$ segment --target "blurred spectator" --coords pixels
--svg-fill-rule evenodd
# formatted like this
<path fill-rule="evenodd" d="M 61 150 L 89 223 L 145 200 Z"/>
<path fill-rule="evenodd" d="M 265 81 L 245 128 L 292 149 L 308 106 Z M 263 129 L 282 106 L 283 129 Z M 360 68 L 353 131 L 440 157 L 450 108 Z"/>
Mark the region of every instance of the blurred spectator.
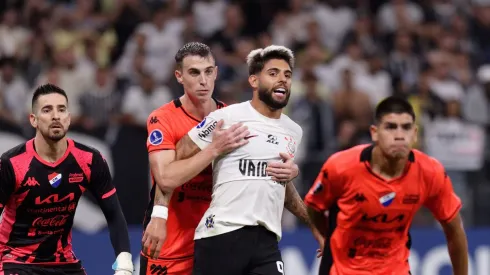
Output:
<path fill-rule="evenodd" d="M 120 103 L 120 95 L 122 94 L 116 92 L 115 79 L 110 68 L 99 67 L 96 72 L 95 81 L 94 85 L 87 90 L 87 92 L 82 95 L 80 99 L 81 111 L 81 125 L 89 132 L 99 127 L 107 127 L 110 123 L 113 117 L 118 114 Z"/>
<path fill-rule="evenodd" d="M 388 68 L 391 74 L 394 78 L 398 78 L 405 85 L 410 86 L 415 84 L 417 80 L 418 75 L 420 68 L 420 61 L 417 56 L 414 52 L 413 47 L 413 43 L 412 38 L 409 32 L 404 31 L 400 31 L 395 34 L 394 41 L 394 47 L 389 56 L 388 63 Z"/>
<path fill-rule="evenodd" d="M 195 19 L 195 24 L 197 33 L 204 38 L 208 38 L 216 32 L 221 29 L 225 26 L 225 20 L 224 15 L 227 6 L 227 2 L 222 0 L 196 0 L 192 5 L 192 12 Z"/>
<path fill-rule="evenodd" d="M 392 95 L 392 88 L 391 77 L 387 72 L 383 70 L 383 61 L 381 56 L 377 53 L 373 53 L 367 58 L 368 66 L 366 73 L 359 73 L 354 76 L 355 87 L 361 91 L 365 92 L 369 97 L 371 106 L 374 110 L 378 102 L 391 95 Z"/>
<path fill-rule="evenodd" d="M 423 18 L 423 13 L 421 8 L 417 4 L 413 3 L 408 0 L 390 0 L 382 6 L 378 14 L 378 26 L 381 31 L 386 33 L 395 31 L 399 29 L 411 30 L 418 24 L 422 22 Z"/>
<path fill-rule="evenodd" d="M 28 30 L 21 26 L 19 20 L 19 13 L 14 9 L 9 9 L 1 16 L 2 20 L 0 24 L 0 56 L 14 56 L 18 58 L 23 57 L 26 53 L 25 51 L 27 42 L 30 34 Z"/>
<path fill-rule="evenodd" d="M 355 14 L 353 10 L 343 5 L 341 0 L 321 0 L 313 7 L 314 11 L 314 17 L 319 23 L 321 31 L 321 36 L 323 39 L 323 43 L 331 52 L 341 52 L 340 45 L 342 39 L 349 30 L 353 26 L 355 18 Z"/>
<path fill-rule="evenodd" d="M 291 118 L 301 125 L 303 129 L 303 137 L 300 151 L 294 160 L 301 164 L 302 178 L 303 182 L 308 186 L 302 186 L 301 190 L 305 192 L 309 189 L 309 185 L 314 181 L 316 174 L 322 166 L 326 157 L 337 151 L 334 113 L 331 104 L 323 97 L 319 93 L 321 86 L 313 73 L 310 72 L 303 75 L 301 81 L 302 90 L 304 91 L 301 96 L 290 103 L 291 107 L 289 113 Z"/>
<path fill-rule="evenodd" d="M 41 73 L 37 81 L 36 85 L 44 84 L 49 82 L 55 84 L 56 84 L 65 89 L 70 103 L 70 111 L 72 118 L 72 123 L 75 125 L 80 114 L 80 107 L 79 103 L 80 97 L 87 89 L 93 85 L 93 78 L 94 72 L 82 66 L 81 65 L 75 54 L 75 50 L 72 46 L 54 53 L 54 65 L 49 72 L 45 72 Z M 50 82 L 49 78 L 53 77 L 57 79 Z"/>
<path fill-rule="evenodd" d="M 372 115 L 371 102 L 369 97 L 367 94 L 356 89 L 353 82 L 353 70 L 348 68 L 343 70 L 341 74 L 342 80 L 341 88 L 333 94 L 333 107 L 336 121 L 353 120 L 356 125 L 356 129 L 367 132 L 372 121 Z"/>
<path fill-rule="evenodd" d="M 490 65 L 486 65 L 479 68 L 477 75 L 478 80 L 481 85 L 476 86 L 469 90 L 464 103 L 463 112 L 467 120 L 474 123 L 487 127 L 490 125 Z"/>
<path fill-rule="evenodd" d="M 139 85 L 134 85 L 127 90 L 122 101 L 122 106 L 123 122 L 146 128 L 146 123 L 149 115 L 152 111 L 169 102 L 172 100 L 171 93 L 167 87 L 158 85 L 152 76 L 152 75 L 146 72 L 140 72 Z"/>
<path fill-rule="evenodd" d="M 182 22 L 178 22 L 171 17 L 171 12 L 166 5 L 156 10 L 153 11 L 151 22 L 141 24 L 135 32 L 143 36 L 143 48 L 145 52 L 145 62 L 154 79 L 158 84 L 162 84 L 166 82 L 173 72 L 174 56 L 182 44 L 180 37 L 183 30 Z"/>
<path fill-rule="evenodd" d="M 25 123 L 26 113 L 24 108 L 27 97 L 28 86 L 27 84 L 18 73 L 17 69 L 18 69 L 16 60 L 13 58 L 4 58 L 0 60 L 0 101 L 2 104 L 0 111 L 0 116 L 4 119 L 16 124 Z"/>

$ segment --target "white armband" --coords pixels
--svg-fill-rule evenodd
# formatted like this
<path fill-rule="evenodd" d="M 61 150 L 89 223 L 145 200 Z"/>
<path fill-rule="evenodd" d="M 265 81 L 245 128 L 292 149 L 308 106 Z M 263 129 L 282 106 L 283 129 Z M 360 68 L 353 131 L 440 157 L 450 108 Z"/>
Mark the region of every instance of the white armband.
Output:
<path fill-rule="evenodd" d="M 165 206 L 158 205 L 154 205 L 153 208 L 151 216 L 153 219 L 153 217 L 162 218 L 166 220 L 168 219 L 168 208 Z"/>

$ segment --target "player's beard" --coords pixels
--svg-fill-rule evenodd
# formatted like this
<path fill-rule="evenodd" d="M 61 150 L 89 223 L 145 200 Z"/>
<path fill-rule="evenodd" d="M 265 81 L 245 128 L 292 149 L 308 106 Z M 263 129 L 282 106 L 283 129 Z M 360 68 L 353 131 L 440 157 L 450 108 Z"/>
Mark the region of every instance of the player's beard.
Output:
<path fill-rule="evenodd" d="M 62 128 L 58 128 L 54 129 L 53 128 L 49 128 L 47 132 L 43 132 L 41 131 L 42 136 L 47 140 L 49 140 L 55 142 L 59 141 L 65 137 L 67 132 L 65 128 L 63 126 Z"/>
<path fill-rule="evenodd" d="M 259 86 L 258 95 L 260 100 L 265 103 L 265 104 L 271 108 L 276 110 L 281 109 L 287 106 L 290 95 L 290 94 L 289 90 L 286 91 L 286 95 L 283 101 L 278 101 L 273 98 L 273 89 L 269 89 L 261 86 Z"/>

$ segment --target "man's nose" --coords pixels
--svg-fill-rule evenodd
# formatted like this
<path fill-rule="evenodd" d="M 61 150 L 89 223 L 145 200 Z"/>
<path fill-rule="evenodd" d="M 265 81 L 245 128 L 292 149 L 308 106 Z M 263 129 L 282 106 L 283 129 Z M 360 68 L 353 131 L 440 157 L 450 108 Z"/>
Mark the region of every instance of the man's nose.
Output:
<path fill-rule="evenodd" d="M 207 84 L 207 79 L 205 75 L 203 74 L 205 73 L 201 73 L 199 77 L 199 82 L 202 86 L 203 85 Z"/>
<path fill-rule="evenodd" d="M 398 128 L 397 129 L 395 132 L 395 140 L 405 140 L 405 132 L 402 130 L 404 129 Z"/>

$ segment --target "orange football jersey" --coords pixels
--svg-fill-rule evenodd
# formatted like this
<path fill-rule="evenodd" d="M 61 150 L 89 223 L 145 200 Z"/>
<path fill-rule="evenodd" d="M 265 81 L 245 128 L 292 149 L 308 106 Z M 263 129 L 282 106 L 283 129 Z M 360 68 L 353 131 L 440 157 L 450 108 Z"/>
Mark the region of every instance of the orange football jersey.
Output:
<path fill-rule="evenodd" d="M 168 207 L 169 211 L 167 223 L 167 236 L 160 253 L 159 259 L 179 259 L 192 256 L 194 249 L 194 236 L 195 230 L 200 220 L 207 209 L 211 201 L 212 185 L 212 167 L 210 165 L 197 176 L 188 182 L 175 189 Z M 149 154 L 159 150 L 175 150 L 177 142 L 191 129 L 201 122 L 189 114 L 182 106 L 180 99 L 175 100 L 152 112 L 148 119 L 147 124 L 148 133 L 147 148 Z M 155 183 L 152 175 L 153 187 L 150 194 L 151 198 L 145 216 L 144 227 L 146 227 L 151 218 L 151 214 L 154 202 L 155 188 Z M 226 106 L 223 103 L 216 101 L 218 109 Z"/>
<path fill-rule="evenodd" d="M 409 229 L 414 216 L 422 206 L 427 207 L 440 222 L 448 222 L 456 216 L 461 207 L 461 202 L 454 192 L 451 183 L 441 163 L 417 150 L 411 151 L 405 172 L 402 176 L 388 180 L 381 178 L 371 170 L 370 163 L 373 145 L 362 145 L 335 154 L 327 160 L 305 199 L 308 206 L 321 212 L 331 209 L 330 224 L 335 223 L 335 228 L 329 228 L 331 264 L 330 275 L 376 275 L 409 274 L 409 262 L 410 242 Z"/>

